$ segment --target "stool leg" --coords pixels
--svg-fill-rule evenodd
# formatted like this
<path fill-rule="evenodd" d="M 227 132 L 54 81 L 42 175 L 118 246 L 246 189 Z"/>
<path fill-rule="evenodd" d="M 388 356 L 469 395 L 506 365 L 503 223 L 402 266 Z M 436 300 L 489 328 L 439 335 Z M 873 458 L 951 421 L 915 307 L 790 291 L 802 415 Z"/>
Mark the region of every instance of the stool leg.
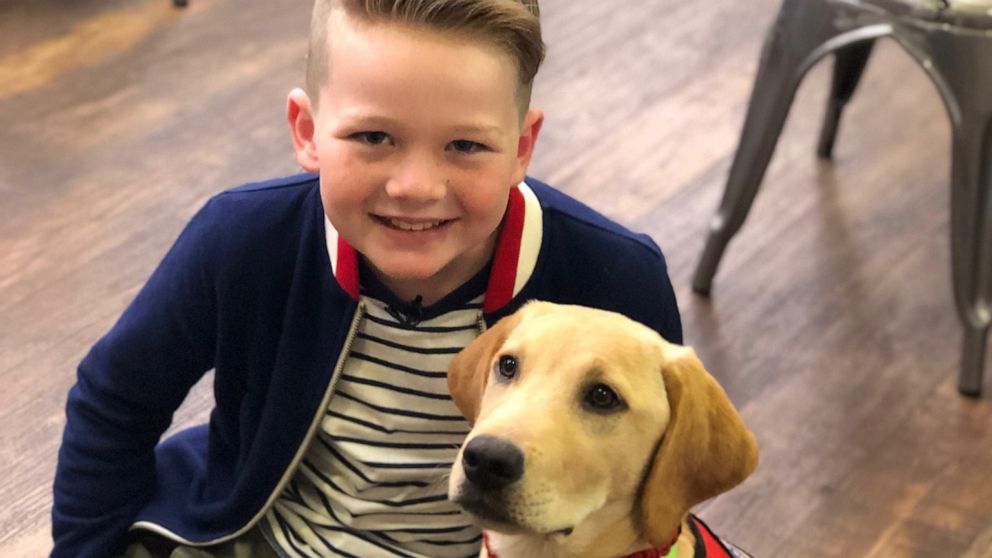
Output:
<path fill-rule="evenodd" d="M 962 353 L 960 367 L 958 389 L 961 394 L 971 397 L 977 397 L 981 396 L 985 353 L 986 349 L 988 328 L 975 328 L 966 322 L 963 329 Z"/>
<path fill-rule="evenodd" d="M 859 43 L 855 43 L 836 51 L 834 57 L 834 65 L 831 89 L 817 149 L 817 153 L 821 158 L 831 159 L 834 144 L 843 108 L 850 100 L 859 82 L 873 47 L 874 39 Z"/>
<path fill-rule="evenodd" d="M 992 117 L 962 113 L 962 121 L 956 124 L 952 152 L 951 235 L 952 270 L 955 300 L 963 329 L 963 346 L 958 390 L 964 395 L 977 396 L 981 394 L 987 332 L 992 321 L 990 285 L 992 278 L 992 222 L 989 218 L 992 213 L 992 133 L 986 137 L 985 130 L 992 125 Z"/>
<path fill-rule="evenodd" d="M 952 136 L 950 237 L 954 299 L 963 330 L 962 352 L 958 386 L 959 392 L 969 396 L 981 395 L 987 333 L 992 323 L 992 75 L 986 61 L 992 58 L 992 38 L 970 34 L 957 34 L 952 31 L 935 31 L 926 37 L 931 56 L 928 69 L 935 81 L 951 116 Z"/>
<path fill-rule="evenodd" d="M 709 294 L 717 268 L 728 243 L 744 222 L 774 151 L 778 138 L 786 119 L 797 88 L 810 63 L 808 59 L 814 51 L 836 32 L 826 3 L 822 2 L 785 0 L 781 11 L 765 42 L 738 147 L 733 160 L 719 209 L 711 221 L 704 251 L 695 271 L 692 286 L 694 291 L 703 295 Z"/>

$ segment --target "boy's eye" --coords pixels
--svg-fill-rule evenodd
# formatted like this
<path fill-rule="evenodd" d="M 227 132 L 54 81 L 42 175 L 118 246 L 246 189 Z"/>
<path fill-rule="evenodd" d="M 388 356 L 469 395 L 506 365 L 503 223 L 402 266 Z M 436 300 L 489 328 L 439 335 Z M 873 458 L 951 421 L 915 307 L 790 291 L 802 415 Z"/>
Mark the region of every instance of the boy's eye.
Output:
<path fill-rule="evenodd" d="M 449 144 L 452 149 L 460 153 L 470 154 L 487 149 L 483 144 L 468 140 L 455 140 Z"/>
<path fill-rule="evenodd" d="M 391 141 L 390 137 L 387 133 L 379 131 L 369 131 L 367 132 L 360 132 L 352 135 L 352 137 L 363 143 L 375 146 L 384 144 Z"/>

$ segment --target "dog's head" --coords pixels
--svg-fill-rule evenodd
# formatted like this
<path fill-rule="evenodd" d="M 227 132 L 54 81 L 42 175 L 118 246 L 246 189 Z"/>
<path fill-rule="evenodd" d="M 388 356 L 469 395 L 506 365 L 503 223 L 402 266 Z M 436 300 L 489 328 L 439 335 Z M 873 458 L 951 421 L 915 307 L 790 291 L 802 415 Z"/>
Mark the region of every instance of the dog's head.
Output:
<path fill-rule="evenodd" d="M 455 404 L 473 425 L 452 470 L 448 496 L 473 515 L 481 526 L 497 531 L 551 535 L 570 533 L 585 522 L 619 514 L 629 516 L 644 538 L 659 547 L 667 545 L 691 506 L 733 487 L 749 475 L 757 463 L 757 445 L 726 395 L 690 349 L 669 343 L 648 328 L 618 314 L 589 308 L 532 302 L 482 335 L 453 360 L 447 378 Z"/>

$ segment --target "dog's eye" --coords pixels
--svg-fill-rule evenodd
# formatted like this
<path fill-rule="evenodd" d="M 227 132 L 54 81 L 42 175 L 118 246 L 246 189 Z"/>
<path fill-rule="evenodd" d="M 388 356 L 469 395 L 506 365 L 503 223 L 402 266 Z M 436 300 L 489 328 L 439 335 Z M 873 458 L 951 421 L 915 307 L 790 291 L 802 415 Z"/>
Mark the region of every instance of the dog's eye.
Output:
<path fill-rule="evenodd" d="M 622 406 L 622 402 L 617 394 L 609 387 L 604 384 L 598 384 L 593 386 L 586 394 L 583 403 L 592 410 L 601 412 L 614 410 Z"/>
<path fill-rule="evenodd" d="M 516 376 L 518 369 L 518 363 L 516 357 L 505 355 L 500 357 L 496 365 L 496 371 L 503 379 L 511 379 Z"/>

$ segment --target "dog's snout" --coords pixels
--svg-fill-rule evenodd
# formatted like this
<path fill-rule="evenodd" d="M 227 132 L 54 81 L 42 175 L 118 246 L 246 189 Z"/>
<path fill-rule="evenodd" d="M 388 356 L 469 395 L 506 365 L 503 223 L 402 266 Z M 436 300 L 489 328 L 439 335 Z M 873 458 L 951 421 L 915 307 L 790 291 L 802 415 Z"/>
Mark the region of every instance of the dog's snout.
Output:
<path fill-rule="evenodd" d="M 462 464 L 466 477 L 480 488 L 489 490 L 500 489 L 517 481 L 523 476 L 524 468 L 524 453 L 515 445 L 497 437 L 486 435 L 480 435 L 468 442 L 463 451 Z"/>

